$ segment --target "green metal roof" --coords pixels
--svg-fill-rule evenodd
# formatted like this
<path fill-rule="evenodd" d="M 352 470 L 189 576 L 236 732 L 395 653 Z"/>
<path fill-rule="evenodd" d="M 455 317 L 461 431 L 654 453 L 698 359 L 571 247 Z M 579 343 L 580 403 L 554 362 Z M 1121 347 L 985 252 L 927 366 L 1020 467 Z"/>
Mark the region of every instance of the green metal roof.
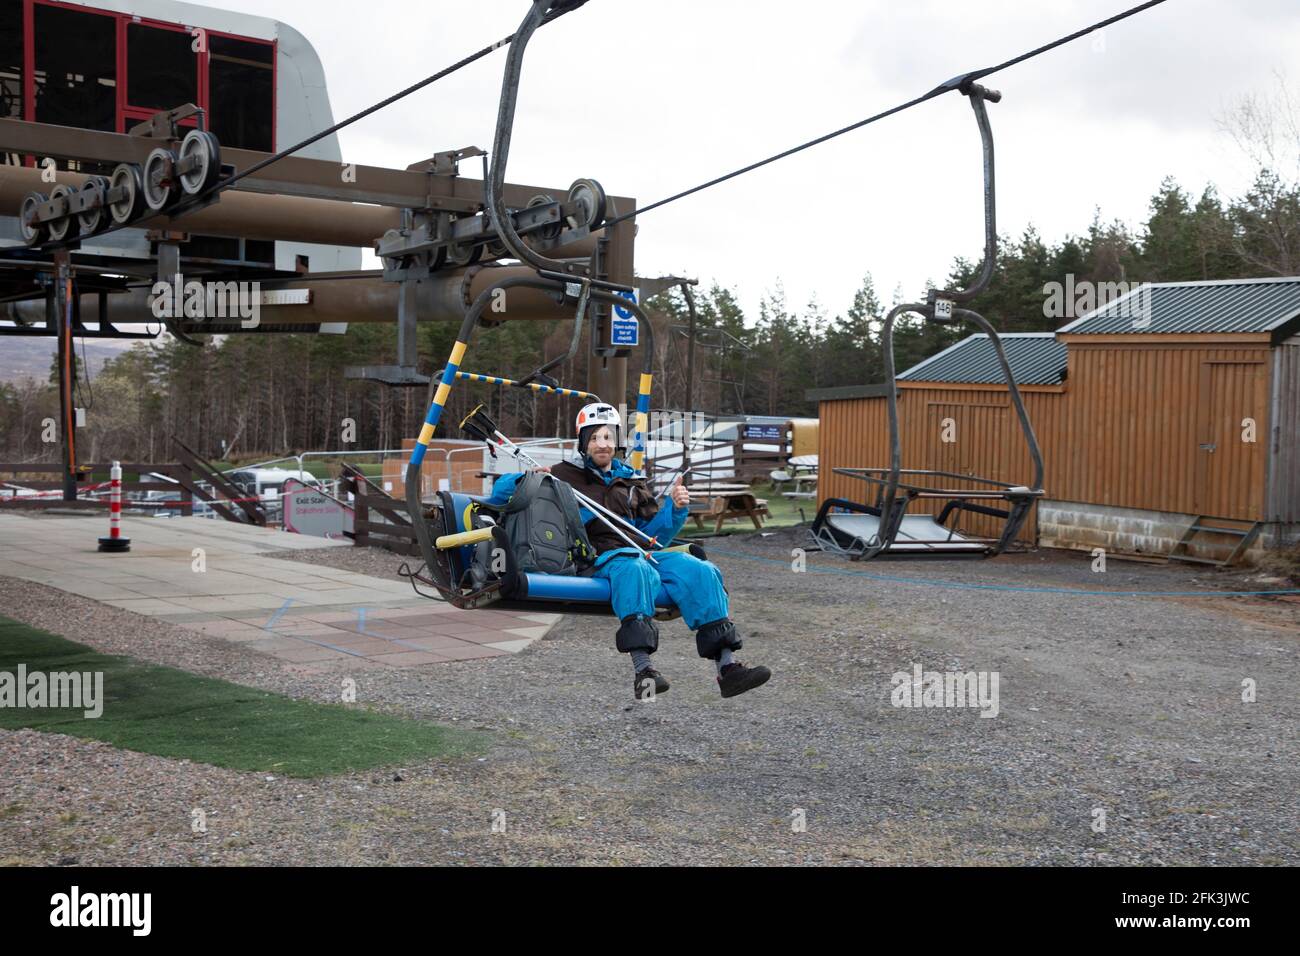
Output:
<path fill-rule="evenodd" d="M 901 381 L 947 382 L 967 384 L 1005 384 L 1005 378 L 992 344 L 985 333 L 976 333 L 896 376 Z M 1064 379 L 1067 365 L 1065 345 L 1055 339 L 1055 333 L 1001 333 L 999 337 L 1015 380 L 1018 385 L 1057 385 Z"/>
<path fill-rule="evenodd" d="M 1274 340 L 1300 327 L 1300 276 L 1264 279 L 1220 280 L 1197 282 L 1144 284 L 1059 329 L 1060 334 L 1181 334 L 1276 333 Z"/>

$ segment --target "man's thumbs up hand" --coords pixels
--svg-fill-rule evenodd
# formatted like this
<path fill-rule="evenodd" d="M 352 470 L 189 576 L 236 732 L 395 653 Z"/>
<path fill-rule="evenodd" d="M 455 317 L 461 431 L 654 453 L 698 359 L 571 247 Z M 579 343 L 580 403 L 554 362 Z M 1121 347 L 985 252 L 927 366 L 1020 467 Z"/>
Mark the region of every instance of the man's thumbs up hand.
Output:
<path fill-rule="evenodd" d="M 680 507 L 686 507 L 689 503 L 689 493 L 682 483 L 683 476 L 679 475 L 676 480 L 670 492 L 671 497 L 675 506 Z"/>

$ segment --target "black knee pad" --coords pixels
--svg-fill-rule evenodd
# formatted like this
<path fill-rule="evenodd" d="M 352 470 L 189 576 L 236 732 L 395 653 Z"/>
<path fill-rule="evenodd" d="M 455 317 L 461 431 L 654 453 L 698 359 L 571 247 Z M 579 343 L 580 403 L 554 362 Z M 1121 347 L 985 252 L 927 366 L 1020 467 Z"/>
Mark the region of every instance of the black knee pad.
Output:
<path fill-rule="evenodd" d="M 702 626 L 696 633 L 697 648 L 700 657 L 718 661 L 724 649 L 739 650 L 743 645 L 733 622 L 727 618 Z"/>
<path fill-rule="evenodd" d="M 616 635 L 616 647 L 619 652 L 627 653 L 638 650 L 653 654 L 658 646 L 659 633 L 657 624 L 653 619 L 638 615 L 633 615 L 624 619 Z"/>

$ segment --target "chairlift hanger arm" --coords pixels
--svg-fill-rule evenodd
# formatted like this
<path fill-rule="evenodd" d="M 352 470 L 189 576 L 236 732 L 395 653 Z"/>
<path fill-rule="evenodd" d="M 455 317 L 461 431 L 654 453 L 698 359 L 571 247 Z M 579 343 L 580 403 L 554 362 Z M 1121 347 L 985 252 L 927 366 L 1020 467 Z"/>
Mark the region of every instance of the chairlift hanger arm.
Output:
<path fill-rule="evenodd" d="M 573 332 L 569 346 L 566 352 L 546 362 L 526 375 L 521 381 L 525 385 L 541 384 L 555 386 L 558 382 L 546 374 L 552 369 L 573 358 L 577 353 L 581 338 L 583 326 L 586 319 L 589 306 L 590 284 L 584 282 L 581 287 Z"/>
<path fill-rule="evenodd" d="M 1030 488 L 1038 492 L 1043 489 L 1044 467 L 1040 447 L 1000 339 L 993 327 L 983 316 L 969 309 L 956 309 L 954 313 L 956 318 L 978 325 L 987 335 L 993 347 L 1007 384 L 1011 400 L 1016 410 L 1020 425 L 1034 465 L 1034 478 Z"/>
<path fill-rule="evenodd" d="M 591 260 L 584 264 L 554 260 L 540 254 L 525 243 L 517 231 L 505 205 L 505 176 L 511 143 L 524 55 L 529 41 L 536 30 L 548 17 L 580 6 L 585 0 L 535 0 L 516 33 L 507 56 L 488 173 L 484 185 L 484 200 L 494 229 L 500 241 L 513 256 L 539 272 L 562 276 L 584 277 L 593 282 Z M 594 183 L 589 228 L 596 228 L 603 219 L 604 192 Z"/>
<path fill-rule="evenodd" d="M 994 142 L 985 102 L 1000 102 L 1002 94 L 998 91 L 989 89 L 968 80 L 963 80 L 959 87 L 968 98 L 975 115 L 981 138 L 983 160 L 985 241 L 983 262 L 973 284 L 965 290 L 948 290 L 940 294 L 931 289 L 928 302 L 933 305 L 937 297 L 967 303 L 987 288 L 996 266 L 997 248 Z"/>
<path fill-rule="evenodd" d="M 981 136 L 984 177 L 985 244 L 983 262 L 973 284 L 962 290 L 929 291 L 926 303 L 907 303 L 896 306 L 887 314 L 882 331 L 882 349 L 887 390 L 886 396 L 890 444 L 890 463 L 887 480 L 860 475 L 881 485 L 878 531 L 853 560 L 874 558 L 892 545 L 902 526 L 910 500 L 935 496 L 937 489 L 920 489 L 902 484 L 901 450 L 896 371 L 893 350 L 893 328 L 899 317 L 910 312 L 921 315 L 924 320 L 948 325 L 967 320 L 985 332 L 993 346 L 1034 465 L 1034 479 L 1027 498 L 1041 494 L 1044 470 L 1039 445 L 997 332 L 987 320 L 970 309 L 956 307 L 957 303 L 967 303 L 987 288 L 996 266 L 997 249 L 994 144 L 985 101 L 1000 102 L 1001 92 L 987 89 L 966 76 L 949 81 L 941 89 L 958 88 L 970 101 Z M 1026 507 L 1022 504 L 1008 522 L 994 554 L 1001 550 L 1022 522 Z M 899 508 L 898 496 L 901 490 L 904 498 Z"/>

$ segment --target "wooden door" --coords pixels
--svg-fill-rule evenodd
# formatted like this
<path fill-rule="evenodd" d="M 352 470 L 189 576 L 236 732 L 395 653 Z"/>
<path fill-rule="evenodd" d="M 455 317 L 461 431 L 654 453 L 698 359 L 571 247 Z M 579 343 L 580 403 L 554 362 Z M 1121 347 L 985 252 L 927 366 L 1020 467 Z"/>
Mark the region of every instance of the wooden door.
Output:
<path fill-rule="evenodd" d="M 1201 364 L 1196 440 L 1195 506 L 1198 514 L 1240 520 L 1258 520 L 1262 515 L 1268 429 L 1267 406 L 1267 364 L 1262 362 L 1205 362 Z"/>

